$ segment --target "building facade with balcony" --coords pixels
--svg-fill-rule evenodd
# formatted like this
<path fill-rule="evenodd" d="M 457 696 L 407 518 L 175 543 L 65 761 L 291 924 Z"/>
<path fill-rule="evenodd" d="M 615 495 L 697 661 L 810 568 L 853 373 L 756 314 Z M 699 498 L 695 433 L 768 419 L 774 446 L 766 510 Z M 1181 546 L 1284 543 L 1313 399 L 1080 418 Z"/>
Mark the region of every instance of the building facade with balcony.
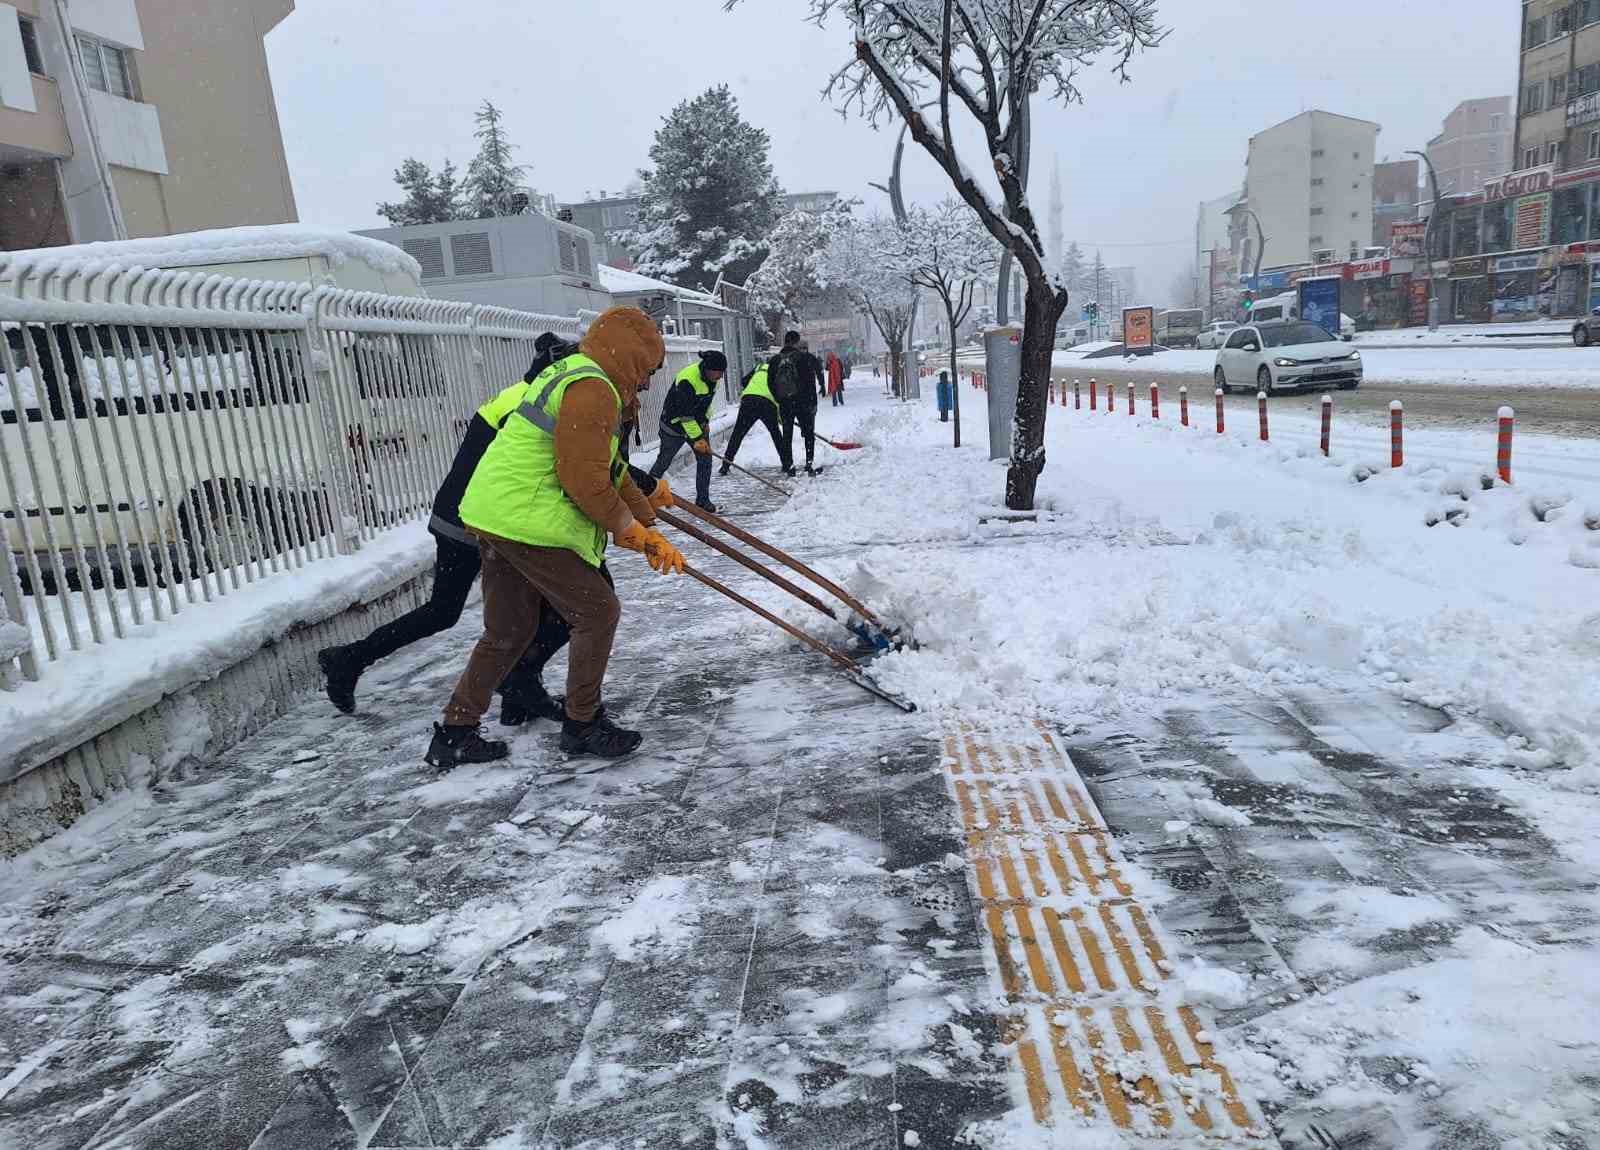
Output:
<path fill-rule="evenodd" d="M 1417 215 L 1420 164 L 1416 159 L 1376 163 L 1373 168 L 1373 192 L 1371 245 L 1377 247 L 1390 248 L 1393 225 L 1413 222 Z"/>
<path fill-rule="evenodd" d="M 1440 134 L 1427 142 L 1426 153 L 1439 183 L 1439 194 L 1446 196 L 1468 195 L 1479 190 L 1485 182 L 1498 178 L 1511 169 L 1515 143 L 1515 110 L 1510 96 L 1463 100 L 1444 119 Z"/>
<path fill-rule="evenodd" d="M 293 0 L 5 0 L 0 3 L 0 209 L 0 250 L 172 234 L 216 227 L 293 222 L 298 219 L 265 54 L 264 37 L 293 11 Z"/>

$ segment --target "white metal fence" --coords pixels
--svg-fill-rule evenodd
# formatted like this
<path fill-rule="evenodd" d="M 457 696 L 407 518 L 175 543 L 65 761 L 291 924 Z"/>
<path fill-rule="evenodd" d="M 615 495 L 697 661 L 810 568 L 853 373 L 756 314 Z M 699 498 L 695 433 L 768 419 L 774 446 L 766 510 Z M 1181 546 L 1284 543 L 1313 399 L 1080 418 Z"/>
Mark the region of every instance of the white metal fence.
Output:
<path fill-rule="evenodd" d="M 40 677 L 43 665 L 74 651 L 127 638 L 139 628 L 336 554 L 353 552 L 380 533 L 429 515 L 433 497 L 476 406 L 523 375 L 545 330 L 576 340 L 581 321 L 418 297 L 394 297 L 291 283 L 234 280 L 205 273 L 152 271 L 45 257 L 24 262 L 0 254 L 0 520 L 6 544 L 0 576 L 0 687 Z M 671 375 L 711 343 L 669 336 L 667 362 L 643 397 L 640 430 L 650 440 Z"/>

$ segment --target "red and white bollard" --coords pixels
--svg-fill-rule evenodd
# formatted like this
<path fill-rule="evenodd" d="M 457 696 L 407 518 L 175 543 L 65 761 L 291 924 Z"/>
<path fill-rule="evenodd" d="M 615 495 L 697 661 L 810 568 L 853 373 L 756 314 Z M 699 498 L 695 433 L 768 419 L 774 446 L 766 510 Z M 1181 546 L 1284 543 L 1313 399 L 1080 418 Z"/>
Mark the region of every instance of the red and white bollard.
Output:
<path fill-rule="evenodd" d="M 1186 386 L 1180 386 L 1179 394 L 1180 406 L 1180 421 L 1182 426 L 1189 427 L 1188 390 Z"/>
<path fill-rule="evenodd" d="M 1089 408 L 1092 412 L 1098 410 L 1097 397 L 1098 390 L 1096 378 L 1091 377 L 1089 384 Z"/>
<path fill-rule="evenodd" d="M 1321 402 L 1320 450 L 1325 457 L 1329 455 L 1331 431 L 1331 422 L 1333 406 L 1333 399 L 1331 395 L 1323 394 Z"/>
<path fill-rule="evenodd" d="M 1153 419 L 1160 420 L 1159 405 L 1159 385 L 1155 382 L 1150 383 L 1150 395 L 1151 415 Z"/>
<path fill-rule="evenodd" d="M 1073 384 L 1074 410 L 1079 410 L 1082 406 L 1082 401 L 1080 381 L 1074 377 Z"/>
<path fill-rule="evenodd" d="M 1511 467 L 1512 447 L 1515 417 L 1513 408 L 1509 406 L 1501 406 L 1498 411 L 1497 471 L 1500 481 L 1511 484 Z"/>
<path fill-rule="evenodd" d="M 1225 430 L 1224 403 L 1224 391 L 1218 387 L 1215 391 L 1216 425 L 1216 430 L 1219 435 L 1224 434 Z"/>
<path fill-rule="evenodd" d="M 1135 404 L 1134 383 L 1127 383 L 1127 413 L 1130 417 L 1135 415 Z"/>
<path fill-rule="evenodd" d="M 1259 435 L 1260 440 L 1264 442 L 1269 440 L 1268 418 L 1267 395 L 1265 391 L 1258 391 Z"/>
<path fill-rule="evenodd" d="M 1403 405 L 1401 401 L 1395 399 L 1390 405 L 1391 467 L 1397 469 L 1402 468 L 1404 462 L 1403 439 Z"/>

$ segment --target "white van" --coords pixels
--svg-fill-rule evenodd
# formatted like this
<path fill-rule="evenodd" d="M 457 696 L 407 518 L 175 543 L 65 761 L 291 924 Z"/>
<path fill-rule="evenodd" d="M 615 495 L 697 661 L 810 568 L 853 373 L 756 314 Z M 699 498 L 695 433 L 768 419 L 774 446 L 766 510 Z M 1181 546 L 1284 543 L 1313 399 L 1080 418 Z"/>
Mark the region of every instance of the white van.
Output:
<path fill-rule="evenodd" d="M 402 515 L 432 492 L 413 491 L 423 470 L 405 459 L 437 448 L 426 442 L 427 407 L 447 407 L 443 350 L 433 335 L 339 335 L 336 373 L 351 384 L 342 427 L 325 426 L 313 402 L 302 334 L 295 329 L 69 322 L 28 317 L 27 302 L 42 295 L 40 270 L 80 274 L 65 290 L 70 299 L 104 298 L 110 278 L 93 274 L 108 265 L 194 272 L 247 281 L 347 288 L 395 296 L 423 296 L 416 261 L 392 245 L 342 232 L 286 225 L 218 230 L 164 237 L 0 254 L 0 523 L 26 583 L 40 590 L 151 578 L 176 570 L 190 576 L 289 550 L 332 531 L 332 493 L 325 488 L 333 453 L 348 450 L 366 491 L 364 512 L 372 521 Z M 288 292 L 260 302 L 265 310 L 292 306 Z"/>

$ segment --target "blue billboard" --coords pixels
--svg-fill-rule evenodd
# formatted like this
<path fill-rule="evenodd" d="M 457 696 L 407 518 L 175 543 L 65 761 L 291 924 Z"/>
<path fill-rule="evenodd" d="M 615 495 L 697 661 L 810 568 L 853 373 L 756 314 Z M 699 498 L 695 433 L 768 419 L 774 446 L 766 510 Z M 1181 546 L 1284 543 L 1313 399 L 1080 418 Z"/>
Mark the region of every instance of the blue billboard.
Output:
<path fill-rule="evenodd" d="M 1342 280 L 1337 276 L 1304 279 L 1298 283 L 1299 303 L 1299 315 L 1302 320 L 1317 324 L 1336 337 L 1340 331 L 1340 292 Z"/>

